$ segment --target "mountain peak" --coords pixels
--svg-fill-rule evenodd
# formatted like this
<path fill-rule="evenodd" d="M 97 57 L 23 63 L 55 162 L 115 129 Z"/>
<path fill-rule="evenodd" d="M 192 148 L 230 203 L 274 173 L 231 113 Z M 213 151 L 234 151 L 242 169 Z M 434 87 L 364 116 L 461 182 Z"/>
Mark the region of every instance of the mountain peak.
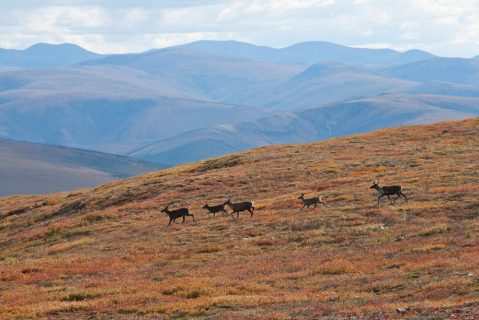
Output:
<path fill-rule="evenodd" d="M 408 50 L 402 53 L 403 56 L 413 57 L 419 59 L 428 59 L 435 58 L 436 56 L 432 54 L 422 50 L 416 49 L 410 49 L 412 50 Z"/>
<path fill-rule="evenodd" d="M 89 51 L 75 44 L 67 43 L 56 44 L 44 43 L 37 43 L 23 50 L 13 50 L 5 51 L 4 54 L 0 55 L 0 65 L 20 67 L 21 68 L 35 68 L 56 67 L 67 66 L 94 59 L 101 57 L 101 55 Z"/>
<path fill-rule="evenodd" d="M 64 51 L 77 51 L 93 53 L 83 48 L 78 45 L 70 43 L 62 43 L 58 44 L 44 43 L 36 43 L 25 49 L 24 51 L 32 53 L 50 53 L 50 52 L 59 50 Z"/>

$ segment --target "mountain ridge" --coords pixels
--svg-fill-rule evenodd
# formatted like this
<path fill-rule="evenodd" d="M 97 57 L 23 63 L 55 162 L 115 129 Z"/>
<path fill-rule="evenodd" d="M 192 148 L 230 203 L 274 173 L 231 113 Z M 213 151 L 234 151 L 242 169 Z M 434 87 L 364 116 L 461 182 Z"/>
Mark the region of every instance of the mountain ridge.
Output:
<path fill-rule="evenodd" d="M 274 48 L 235 41 L 223 41 L 201 40 L 199 41 L 178 46 L 213 53 L 224 53 L 232 55 L 240 55 L 267 61 L 279 63 L 303 63 L 307 64 L 333 61 L 351 64 L 366 65 L 403 64 L 403 63 L 429 59 L 436 56 L 421 50 L 410 50 L 405 52 L 401 52 L 390 49 L 374 49 L 351 47 L 323 41 L 310 41 L 297 43 L 283 48 Z"/>
<path fill-rule="evenodd" d="M 102 55 L 89 51 L 77 45 L 69 43 L 56 44 L 38 43 L 22 50 L 12 49 L 0 49 L 0 66 L 11 66 L 23 68 L 42 68 L 67 66 L 94 59 L 100 58 Z"/>

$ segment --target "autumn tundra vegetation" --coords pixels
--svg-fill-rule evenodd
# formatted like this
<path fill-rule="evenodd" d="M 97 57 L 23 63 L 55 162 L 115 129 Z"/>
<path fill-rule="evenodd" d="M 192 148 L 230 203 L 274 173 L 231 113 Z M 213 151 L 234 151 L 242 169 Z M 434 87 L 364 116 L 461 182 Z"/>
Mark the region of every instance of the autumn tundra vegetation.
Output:
<path fill-rule="evenodd" d="M 91 318 L 150 319 L 190 318 L 201 319 L 347 319 L 353 317 L 373 319 L 411 318 L 426 319 L 460 318 L 473 319 L 478 317 L 479 285 L 479 118 L 462 121 L 388 129 L 304 145 L 281 145 L 265 147 L 176 167 L 102 185 L 92 189 L 38 196 L 13 196 L 0 198 L 0 319 L 40 318 L 85 319 Z M 160 212 L 167 203 L 173 208 L 191 208 L 187 214 L 195 214 L 208 201 L 221 204 L 227 199 L 254 199 L 254 218 L 238 220 L 220 216 L 215 219 L 197 215 L 197 222 L 166 225 L 167 220 L 186 217 L 185 211 L 166 217 Z M 398 201 L 393 205 L 377 205 L 375 190 L 370 189 L 371 181 L 378 178 L 385 184 L 400 182 L 411 201 Z M 327 194 L 328 210 L 299 210 L 298 191 L 308 194 Z M 229 207 L 238 213 L 243 211 L 232 202 Z"/>

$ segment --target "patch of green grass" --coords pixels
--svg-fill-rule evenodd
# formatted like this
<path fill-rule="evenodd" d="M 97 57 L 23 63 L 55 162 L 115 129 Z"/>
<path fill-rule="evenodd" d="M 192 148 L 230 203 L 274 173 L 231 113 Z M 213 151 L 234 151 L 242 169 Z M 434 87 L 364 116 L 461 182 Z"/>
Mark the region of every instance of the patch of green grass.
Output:
<path fill-rule="evenodd" d="M 45 239 L 51 239 L 57 236 L 59 232 L 59 229 L 54 226 L 53 226 L 44 234 Z"/>
<path fill-rule="evenodd" d="M 436 234 L 440 234 L 448 232 L 450 229 L 451 228 L 447 225 L 436 225 L 438 226 L 434 226 L 418 234 L 421 236 L 426 236 L 424 237 L 431 236 Z"/>
<path fill-rule="evenodd" d="M 202 172 L 207 172 L 205 171 L 237 166 L 240 162 L 240 157 L 238 156 L 224 156 L 226 157 L 221 157 L 208 160 L 202 162 L 200 166 L 195 169 L 195 171 Z"/>
<path fill-rule="evenodd" d="M 189 299 L 195 299 L 199 297 L 200 297 L 201 294 L 199 290 L 193 290 L 186 294 L 186 298 Z"/>
<path fill-rule="evenodd" d="M 100 222 L 104 220 L 104 217 L 100 215 L 90 215 L 86 217 L 86 220 L 90 223 Z"/>
<path fill-rule="evenodd" d="M 81 301 L 94 298 L 94 295 L 89 293 L 81 292 L 83 293 L 74 293 L 64 296 L 60 298 L 60 301 L 66 301 L 70 302 L 75 301 Z"/>
<path fill-rule="evenodd" d="M 408 279 L 416 279 L 420 277 L 422 275 L 418 272 L 413 272 L 406 275 L 407 280 Z"/>
<path fill-rule="evenodd" d="M 179 289 L 179 288 L 174 287 L 172 288 L 167 288 L 162 290 L 161 293 L 164 295 L 172 295 L 180 290 Z"/>

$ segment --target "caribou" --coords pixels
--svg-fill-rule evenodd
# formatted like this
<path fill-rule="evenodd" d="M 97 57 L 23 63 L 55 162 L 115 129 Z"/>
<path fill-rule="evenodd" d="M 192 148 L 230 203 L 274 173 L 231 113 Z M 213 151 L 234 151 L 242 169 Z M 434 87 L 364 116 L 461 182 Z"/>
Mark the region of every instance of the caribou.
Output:
<path fill-rule="evenodd" d="M 238 214 L 237 215 L 237 219 L 239 219 L 239 213 L 242 211 L 249 211 L 252 218 L 253 214 L 254 209 L 255 210 L 254 206 L 254 202 L 247 201 L 247 202 L 232 203 L 230 198 L 224 204 L 224 205 L 228 205 L 232 210 L 231 214 L 234 219 L 234 213 Z"/>
<path fill-rule="evenodd" d="M 300 210 L 300 211 L 304 209 L 306 207 L 309 209 L 311 205 L 315 205 L 313 209 L 317 207 L 318 204 L 322 204 L 328 207 L 327 203 L 323 201 L 322 200 L 322 195 L 318 196 L 320 197 L 304 198 L 304 193 L 297 198 L 300 199 L 302 201 L 303 205 L 303 206 Z"/>
<path fill-rule="evenodd" d="M 185 221 L 185 217 L 187 216 L 191 216 L 193 218 L 193 222 L 195 222 L 194 215 L 189 213 L 189 209 L 187 208 L 181 208 L 170 211 L 168 208 L 169 206 L 168 204 L 161 212 L 166 214 L 169 218 L 170 219 L 168 225 L 169 226 L 173 222 L 177 223 L 175 219 L 182 218 L 183 218 L 182 223 L 186 222 Z"/>
<path fill-rule="evenodd" d="M 370 189 L 374 189 L 380 194 L 378 197 L 378 206 L 382 197 L 387 196 L 391 204 L 395 203 L 402 195 L 407 203 L 409 201 L 408 200 L 406 196 L 402 191 L 403 187 L 399 185 L 391 186 L 385 186 L 381 187 L 378 179 L 378 182 L 373 182 L 373 184 L 370 188 Z M 391 195 L 397 195 L 396 199 L 391 200 Z"/>
<path fill-rule="evenodd" d="M 227 214 L 227 212 L 225 209 L 225 204 L 216 205 L 214 206 L 210 206 L 206 203 L 202 208 L 207 210 L 208 212 L 208 218 L 212 212 L 214 218 L 215 216 L 215 214 L 219 212 L 223 212 L 223 216 L 225 214 Z"/>

